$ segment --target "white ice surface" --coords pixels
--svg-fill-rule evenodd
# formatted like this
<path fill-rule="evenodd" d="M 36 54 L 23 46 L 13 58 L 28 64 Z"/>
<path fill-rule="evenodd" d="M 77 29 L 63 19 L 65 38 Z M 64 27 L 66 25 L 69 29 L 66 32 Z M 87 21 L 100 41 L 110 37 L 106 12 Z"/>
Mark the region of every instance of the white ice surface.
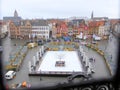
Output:
<path fill-rule="evenodd" d="M 49 51 L 47 52 L 46 52 L 42 59 L 43 59 L 43 60 L 38 70 L 39 71 L 45 71 L 48 72 L 46 71 L 61 72 L 74 72 L 72 71 L 78 72 L 82 72 L 83 71 L 81 62 L 80 62 L 76 51 Z M 63 67 L 55 67 L 56 60 L 57 61 L 61 61 L 59 60 L 64 61 L 65 61 L 65 66 Z"/>

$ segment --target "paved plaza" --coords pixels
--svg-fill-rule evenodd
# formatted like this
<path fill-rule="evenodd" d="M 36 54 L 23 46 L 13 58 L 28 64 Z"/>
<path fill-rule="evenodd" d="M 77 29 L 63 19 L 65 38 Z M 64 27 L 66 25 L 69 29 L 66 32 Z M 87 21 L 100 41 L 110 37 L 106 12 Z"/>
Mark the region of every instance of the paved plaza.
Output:
<path fill-rule="evenodd" d="M 37 54 L 35 53 L 38 52 L 40 48 L 40 46 L 37 47 L 32 49 L 29 49 L 28 54 L 26 56 L 20 69 L 21 70 L 17 72 L 16 77 L 12 80 L 8 80 L 7 83 L 10 87 L 10 85 L 16 83 L 20 83 L 24 81 L 28 82 L 32 85 L 35 86 L 33 85 L 38 85 L 40 86 L 48 84 L 48 85 L 57 83 L 62 82 L 68 82 L 67 79 L 67 77 L 56 77 L 46 76 L 28 76 L 29 71 L 29 67 L 28 62 L 31 61 L 32 61 L 32 57 Z M 95 72 L 96 73 L 92 74 L 92 78 L 94 79 L 98 79 L 111 77 L 111 75 L 105 62 L 105 61 L 102 56 L 98 54 L 98 53 L 91 49 L 89 49 L 83 45 L 82 46 L 86 54 L 89 58 L 92 57 L 96 58 L 95 59 L 95 62 L 93 63 L 95 71 Z M 7 37 L 8 38 L 3 39 L 3 44 L 4 48 L 3 55 L 3 60 L 4 62 L 8 61 L 10 51 L 15 47 L 17 47 L 13 44 L 22 45 L 27 41 L 18 40 L 20 41 L 14 40 L 12 40 Z M 100 47 L 109 51 L 108 47 L 110 48 L 112 44 L 108 42 L 110 41 L 105 40 L 107 41 L 100 41 L 99 43 Z M 117 41 L 113 39 L 113 43 Z M 113 54 L 113 60 L 115 56 Z M 43 79 L 41 80 L 40 81 L 40 77 Z M 75 81 L 79 80 L 81 79 L 78 79 Z M 116 48 L 114 51 L 115 53 Z M 104 45 L 102 44 L 103 42 L 104 44 Z M 112 55 L 112 52 L 111 53 Z"/>

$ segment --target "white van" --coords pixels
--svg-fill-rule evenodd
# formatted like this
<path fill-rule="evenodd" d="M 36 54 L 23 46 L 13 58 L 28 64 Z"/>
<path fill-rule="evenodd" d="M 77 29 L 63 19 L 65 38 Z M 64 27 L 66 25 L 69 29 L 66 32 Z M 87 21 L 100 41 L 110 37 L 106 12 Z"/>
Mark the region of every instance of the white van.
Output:
<path fill-rule="evenodd" d="M 9 71 L 5 74 L 5 78 L 8 79 L 13 79 L 16 74 L 16 72 L 14 71 Z"/>
<path fill-rule="evenodd" d="M 101 37 L 96 36 L 94 39 L 94 40 L 99 41 L 101 40 Z"/>

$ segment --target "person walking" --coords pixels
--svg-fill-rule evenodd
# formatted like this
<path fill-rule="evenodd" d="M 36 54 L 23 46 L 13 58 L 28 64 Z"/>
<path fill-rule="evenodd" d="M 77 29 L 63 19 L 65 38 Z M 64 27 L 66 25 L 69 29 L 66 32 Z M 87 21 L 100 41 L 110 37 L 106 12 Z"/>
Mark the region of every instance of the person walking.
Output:
<path fill-rule="evenodd" d="M 40 77 L 40 82 L 42 79 L 40 75 Z"/>
<path fill-rule="evenodd" d="M 112 54 L 111 56 L 111 62 L 112 60 Z"/>
<path fill-rule="evenodd" d="M 95 63 L 95 59 L 94 57 L 94 61 Z"/>

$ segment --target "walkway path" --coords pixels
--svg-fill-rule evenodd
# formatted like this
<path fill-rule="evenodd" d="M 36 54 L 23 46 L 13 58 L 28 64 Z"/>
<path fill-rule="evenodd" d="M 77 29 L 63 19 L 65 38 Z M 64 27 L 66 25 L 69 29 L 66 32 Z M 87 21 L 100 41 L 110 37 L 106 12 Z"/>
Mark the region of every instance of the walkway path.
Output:
<path fill-rule="evenodd" d="M 95 59 L 94 66 L 95 70 L 94 68 L 95 72 L 92 76 L 93 78 L 98 79 L 102 78 L 106 78 L 110 77 L 110 73 L 108 67 L 107 67 L 105 62 L 102 56 L 98 54 L 98 53 L 91 49 L 86 48 L 88 47 L 83 46 L 84 50 L 85 51 L 87 56 L 90 57 L 94 57 Z"/>

